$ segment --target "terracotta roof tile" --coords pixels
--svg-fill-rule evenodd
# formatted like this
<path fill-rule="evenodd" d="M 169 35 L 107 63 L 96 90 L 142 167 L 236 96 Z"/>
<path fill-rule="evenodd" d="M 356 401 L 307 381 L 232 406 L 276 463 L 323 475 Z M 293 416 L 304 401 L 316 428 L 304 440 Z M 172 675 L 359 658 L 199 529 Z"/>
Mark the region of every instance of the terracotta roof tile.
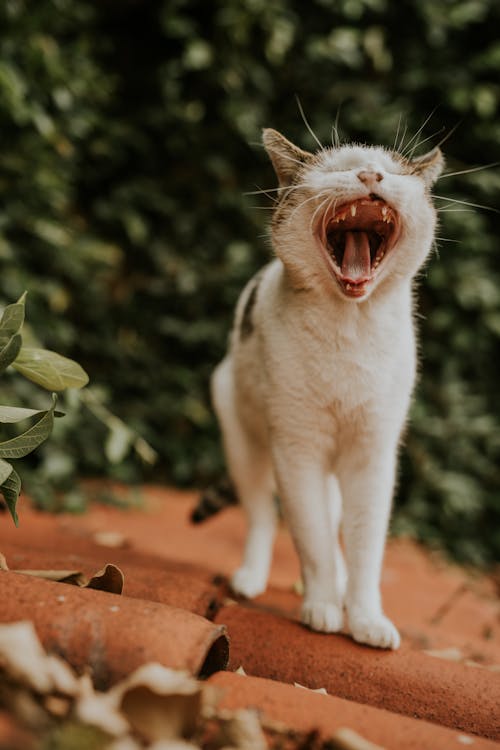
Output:
<path fill-rule="evenodd" d="M 33 620 L 40 639 L 46 649 L 60 654 L 79 670 L 90 668 L 96 685 L 101 688 L 112 684 L 146 662 L 155 661 L 175 669 L 184 669 L 195 675 L 205 671 L 212 672 L 224 667 L 227 662 L 227 641 L 224 628 L 188 611 L 149 601 L 57 583 L 17 573 L 1 571 L 0 576 L 0 622 L 7 623 L 25 620 Z"/>
<path fill-rule="evenodd" d="M 397 653 L 365 648 L 342 635 L 330 635 L 311 632 L 294 622 L 278 616 L 235 604 L 221 609 L 215 620 L 226 625 L 231 639 L 230 669 L 243 668 L 247 674 L 269 678 L 293 684 L 297 682 L 310 688 L 325 688 L 329 693 L 358 702 L 380 707 L 409 716 L 413 716 L 500 740 L 500 714 L 498 710 L 500 695 L 500 676 L 485 669 L 470 667 L 422 654 L 404 645 Z"/>
<path fill-rule="evenodd" d="M 396 750 L 456 750 L 468 742 L 476 750 L 486 750 L 500 747 L 497 742 L 465 735 L 458 731 L 440 727 L 425 721 L 399 716 L 388 711 L 360 704 L 329 695 L 320 695 L 308 690 L 264 679 L 225 672 L 219 672 L 210 677 L 209 682 L 222 690 L 219 702 L 220 707 L 231 709 L 246 707 L 258 707 L 265 719 L 282 723 L 299 731 L 319 730 L 326 739 L 340 728 L 347 726 L 373 743 Z"/>
<path fill-rule="evenodd" d="M 102 685 L 153 659 L 197 673 L 224 623 L 231 639 L 231 669 L 243 664 L 247 672 L 283 682 L 298 682 L 311 687 L 325 687 L 331 695 L 324 698 L 277 682 L 220 674 L 211 679 L 226 688 L 226 701 L 253 700 L 274 718 L 297 723 L 306 715 L 321 728 L 337 727 L 336 716 L 343 716 L 354 729 L 391 749 L 460 747 L 459 732 L 476 732 L 475 747 L 494 747 L 492 742 L 478 739 L 477 735 L 500 738 L 498 707 L 500 703 L 500 673 L 464 665 L 468 658 L 492 668 L 500 666 L 499 604 L 491 581 L 472 576 L 407 540 L 390 541 L 384 567 L 383 589 L 385 608 L 403 633 L 403 648 L 392 654 L 357 645 L 347 637 L 314 634 L 297 623 L 301 598 L 293 591 L 299 575 L 298 561 L 286 530 L 279 530 L 268 592 L 254 601 L 233 603 L 224 578 L 239 565 L 246 526 L 240 508 L 231 508 L 200 526 L 192 526 L 188 519 L 196 494 L 145 486 L 142 491 L 142 507 L 126 510 L 97 504 L 83 516 L 41 514 L 31 510 L 25 501 L 20 508 L 20 528 L 16 530 L 7 518 L 0 520 L 0 548 L 11 568 L 47 568 L 78 569 L 88 577 L 108 562 L 121 567 L 126 582 L 122 596 L 80 589 L 0 571 L 1 621 L 32 617 L 44 644 L 64 653 L 76 667 L 92 666 Z M 381 716 L 394 737 L 364 731 Z M 224 655 L 216 648 L 209 670 L 217 669 Z M 430 649 L 457 661 L 439 659 L 422 652 Z M 416 721 L 414 715 L 435 722 Z M 0 724 L 0 749 L 4 725 Z"/>

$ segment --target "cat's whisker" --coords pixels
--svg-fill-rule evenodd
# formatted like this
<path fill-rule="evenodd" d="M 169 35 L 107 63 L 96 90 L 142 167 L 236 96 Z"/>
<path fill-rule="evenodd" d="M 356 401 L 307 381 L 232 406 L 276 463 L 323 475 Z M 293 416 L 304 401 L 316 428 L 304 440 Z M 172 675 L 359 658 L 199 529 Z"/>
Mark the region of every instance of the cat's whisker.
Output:
<path fill-rule="evenodd" d="M 314 132 L 307 119 L 304 112 L 302 105 L 298 96 L 296 96 L 296 101 L 302 118 L 305 125 L 307 129 L 318 145 L 323 152 L 325 150 L 323 145 Z"/>
<path fill-rule="evenodd" d="M 325 199 L 321 201 L 321 202 L 316 208 L 311 217 L 311 219 L 309 224 L 309 228 L 312 232 L 316 217 L 317 213 L 322 210 L 325 206 L 326 203 L 330 200 L 330 196 L 327 195 Z M 327 212 L 326 211 L 323 215 L 325 216 Z"/>
<path fill-rule="evenodd" d="M 435 148 L 439 148 L 449 139 L 462 123 L 462 119 L 456 123 L 446 135 L 436 144 Z"/>
<path fill-rule="evenodd" d="M 275 210 L 275 206 L 250 206 L 251 209 L 254 210 L 273 211 Z"/>
<path fill-rule="evenodd" d="M 427 124 L 434 114 L 437 108 L 436 106 L 427 117 L 424 121 L 420 127 L 409 141 L 405 144 L 400 152 L 404 157 L 410 150 L 409 148 L 414 141 L 418 139 L 418 137 Z"/>
<path fill-rule="evenodd" d="M 462 212 L 468 212 L 473 213 L 475 212 L 471 209 L 467 209 L 451 208 L 443 207 L 445 208 L 440 208 L 436 209 L 437 213 L 443 213 Z"/>
<path fill-rule="evenodd" d="M 495 167 L 500 166 L 500 162 L 496 162 L 488 164 L 481 166 L 475 167 L 453 172 L 445 173 L 441 175 L 439 179 L 467 174 L 476 172 Z"/>
<path fill-rule="evenodd" d="M 304 167 L 304 162 L 298 159 L 294 158 L 288 154 L 284 154 L 281 150 L 277 149 L 273 149 L 272 147 L 268 146 L 266 147 L 262 144 L 260 144 L 262 148 L 265 148 L 269 152 L 279 154 L 280 158 L 284 158 L 291 162 L 298 164 L 300 167 Z"/>
<path fill-rule="evenodd" d="M 309 183 L 297 183 L 299 184 L 288 186 L 280 186 L 275 188 L 261 189 L 254 191 L 244 192 L 243 195 L 248 196 L 261 194 L 268 195 L 273 192 L 280 193 L 296 190 L 302 188 L 306 188 L 310 187 Z M 276 200 L 274 197 L 271 199 Z"/>
<path fill-rule="evenodd" d="M 341 140 L 339 132 L 339 122 L 340 114 L 342 106 L 342 102 L 340 102 L 337 111 L 334 123 L 333 128 L 335 135 L 335 148 L 339 148 L 341 144 Z"/>
<path fill-rule="evenodd" d="M 335 148 L 339 148 L 340 146 L 340 140 L 338 132 L 336 127 L 335 124 L 332 124 L 331 131 L 331 137 L 332 147 Z"/>
<path fill-rule="evenodd" d="M 406 135 L 408 127 L 408 123 L 406 121 L 403 132 L 398 143 L 397 150 L 397 152 L 401 154 L 402 153 L 402 149 Z"/>
<path fill-rule="evenodd" d="M 418 140 L 412 148 L 406 157 L 411 160 L 416 149 L 420 147 L 425 143 L 435 138 L 435 136 L 441 134 L 445 130 L 444 126 L 433 133 L 429 136 L 421 140 Z"/>
<path fill-rule="evenodd" d="M 295 213 L 305 205 L 311 201 L 319 199 L 318 198 L 318 194 L 315 194 L 307 198 L 296 206 L 293 210 L 290 215 L 290 220 L 295 214 Z"/>
<path fill-rule="evenodd" d="M 333 214 L 336 206 L 337 200 L 337 196 L 332 196 L 328 204 L 327 209 L 323 212 L 322 223 L 322 233 L 324 237 L 326 234 L 326 227 L 327 217 Z"/>
<path fill-rule="evenodd" d="M 462 241 L 460 240 L 436 236 L 435 239 L 442 242 L 449 242 L 458 244 L 462 244 Z"/>
<path fill-rule="evenodd" d="M 402 118 L 402 113 L 399 114 L 397 129 L 392 150 L 395 151 L 396 149 L 396 145 L 398 140 L 398 136 L 399 136 Z"/>
<path fill-rule="evenodd" d="M 449 198 L 451 197 L 441 196 L 436 194 L 432 194 L 432 198 L 443 200 L 455 204 L 459 204 L 472 207 L 474 208 L 478 208 L 496 213 L 500 213 L 500 210 L 492 207 L 463 200 L 459 199 Z"/>

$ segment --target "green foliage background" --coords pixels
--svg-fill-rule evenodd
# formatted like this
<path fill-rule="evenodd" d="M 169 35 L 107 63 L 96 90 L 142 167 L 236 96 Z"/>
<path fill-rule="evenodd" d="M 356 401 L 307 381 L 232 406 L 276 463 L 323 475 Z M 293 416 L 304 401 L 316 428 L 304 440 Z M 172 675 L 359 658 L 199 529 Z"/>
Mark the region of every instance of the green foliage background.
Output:
<path fill-rule="evenodd" d="M 243 192 L 274 185 L 274 177 L 259 144 L 261 127 L 273 125 L 305 148 L 315 146 L 298 114 L 296 94 L 322 142 L 329 142 L 336 115 L 344 138 L 393 145 L 398 126 L 411 137 L 433 111 L 420 136 L 430 146 L 457 126 L 444 147 L 450 172 L 499 160 L 500 4 L 493 0 L 310 0 L 227 0 L 5 0 L 0 5 L 0 264 L 0 303 L 8 304 L 29 288 L 28 317 L 33 338 L 81 363 L 91 376 L 93 397 L 146 439 L 160 454 L 155 468 L 148 469 L 133 450 L 120 462 L 130 441 L 111 420 L 104 424 L 73 394 L 66 399 L 67 418 L 58 422 L 53 438 L 40 450 L 32 471 L 45 488 L 39 499 L 48 508 L 58 503 L 49 488 L 73 488 L 75 477 L 104 474 L 128 480 L 154 479 L 189 485 L 204 483 L 221 471 L 221 456 L 207 391 L 208 375 L 224 351 L 233 305 L 246 278 L 270 256 L 265 230 L 268 213 L 254 208 L 267 202 L 243 197 Z M 403 457 L 395 528 L 444 545 L 458 558 L 480 563 L 500 558 L 500 444 L 497 352 L 500 334 L 498 216 L 482 210 L 443 212 L 440 236 L 454 241 L 441 241 L 420 286 L 422 375 Z M 492 169 L 440 180 L 438 194 L 495 207 L 499 196 L 500 170 Z M 6 382 L 14 404 L 36 399 L 27 383 Z M 62 502 L 78 507 L 79 500 L 69 491 Z"/>

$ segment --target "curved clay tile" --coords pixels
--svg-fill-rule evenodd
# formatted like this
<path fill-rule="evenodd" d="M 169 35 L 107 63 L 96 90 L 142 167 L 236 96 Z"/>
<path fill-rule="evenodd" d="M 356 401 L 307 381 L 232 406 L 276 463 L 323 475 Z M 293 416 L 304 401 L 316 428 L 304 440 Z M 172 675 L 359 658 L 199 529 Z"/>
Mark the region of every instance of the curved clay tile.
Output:
<path fill-rule="evenodd" d="M 206 676 L 225 667 L 228 660 L 228 640 L 224 626 L 218 625 L 188 611 L 150 601 L 111 594 L 102 591 L 79 588 L 12 572 L 0 571 L 0 622 L 5 623 L 26 620 L 32 621 L 45 648 L 61 655 L 78 670 L 91 669 L 96 687 L 103 688 L 114 683 L 144 663 L 154 661 L 175 669 L 185 670 L 194 675 Z"/>

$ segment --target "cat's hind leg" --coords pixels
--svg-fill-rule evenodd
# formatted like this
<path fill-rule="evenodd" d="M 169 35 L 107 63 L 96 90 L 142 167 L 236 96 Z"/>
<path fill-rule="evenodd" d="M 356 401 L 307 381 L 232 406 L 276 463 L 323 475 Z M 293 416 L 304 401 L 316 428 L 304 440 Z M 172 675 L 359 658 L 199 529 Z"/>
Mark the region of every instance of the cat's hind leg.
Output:
<path fill-rule="evenodd" d="M 272 551 L 277 522 L 277 513 L 274 502 L 274 482 L 271 461 L 266 449 L 248 434 L 237 415 L 231 359 L 227 358 L 217 367 L 212 379 L 212 398 L 223 436 L 224 449 L 229 472 L 237 491 L 239 500 L 247 516 L 248 530 L 242 564 L 232 577 L 231 586 L 235 593 L 251 598 L 263 593 L 267 585 L 272 556 Z"/>
<path fill-rule="evenodd" d="M 342 516 L 342 498 L 339 484 L 335 475 L 330 474 L 327 479 L 327 504 L 330 523 L 333 557 L 333 575 L 337 594 L 340 601 L 344 602 L 347 584 L 347 571 L 340 542 L 340 528 Z"/>

